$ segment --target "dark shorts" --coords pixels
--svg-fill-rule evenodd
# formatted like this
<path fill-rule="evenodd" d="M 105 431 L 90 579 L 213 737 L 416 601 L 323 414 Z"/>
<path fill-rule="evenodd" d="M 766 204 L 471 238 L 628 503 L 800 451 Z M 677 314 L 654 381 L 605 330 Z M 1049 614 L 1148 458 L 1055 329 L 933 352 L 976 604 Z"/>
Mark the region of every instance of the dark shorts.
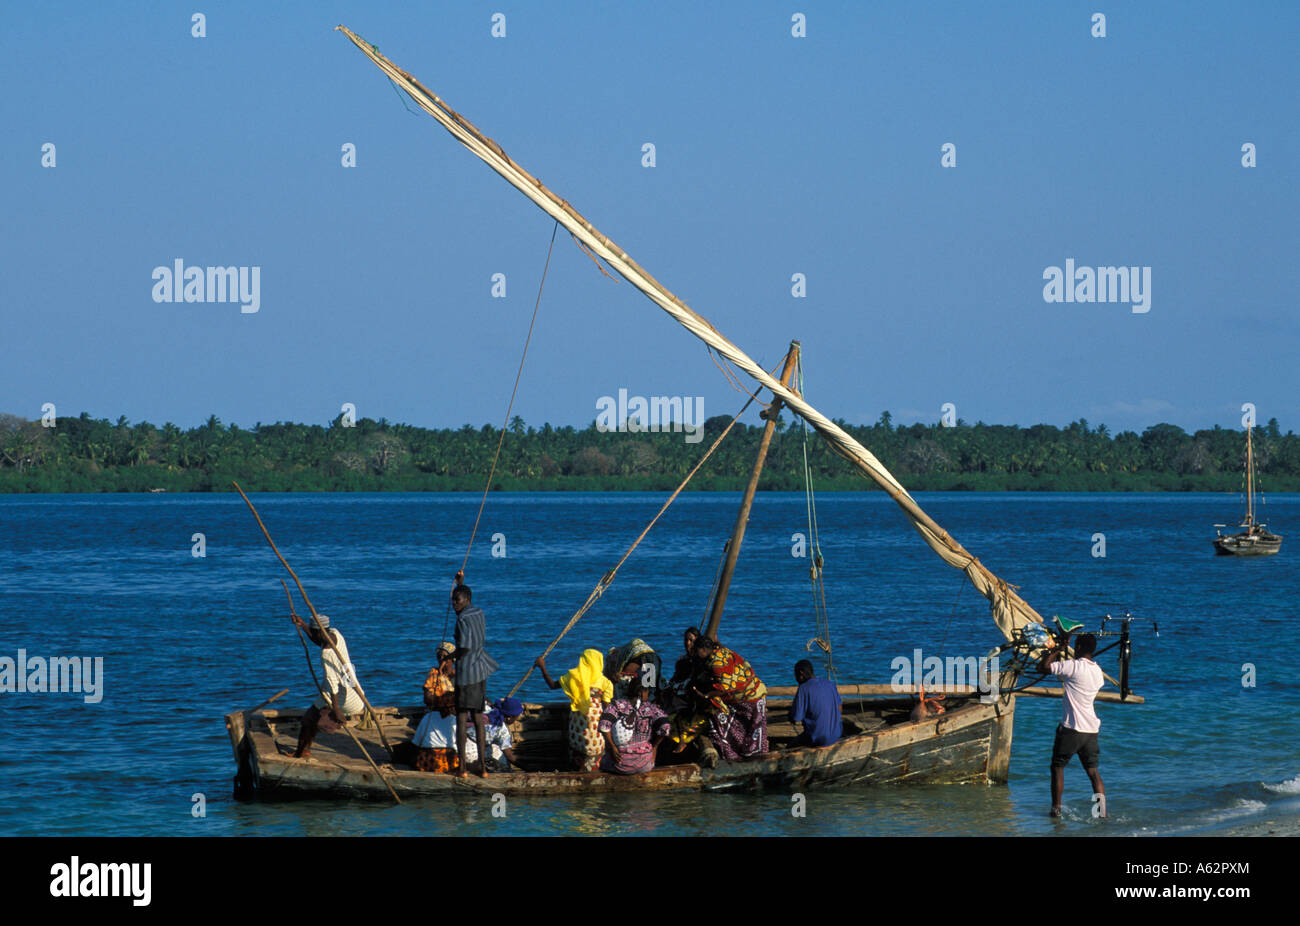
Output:
<path fill-rule="evenodd" d="M 486 682 L 483 680 L 478 682 L 464 685 L 458 682 L 455 689 L 455 706 L 458 711 L 471 710 L 477 712 L 482 712 L 484 704 Z"/>
<path fill-rule="evenodd" d="M 1071 730 L 1058 725 L 1055 738 L 1051 763 L 1051 768 L 1062 768 L 1069 764 L 1071 758 L 1077 754 L 1084 769 L 1097 769 L 1100 753 L 1097 733 L 1088 733 Z"/>

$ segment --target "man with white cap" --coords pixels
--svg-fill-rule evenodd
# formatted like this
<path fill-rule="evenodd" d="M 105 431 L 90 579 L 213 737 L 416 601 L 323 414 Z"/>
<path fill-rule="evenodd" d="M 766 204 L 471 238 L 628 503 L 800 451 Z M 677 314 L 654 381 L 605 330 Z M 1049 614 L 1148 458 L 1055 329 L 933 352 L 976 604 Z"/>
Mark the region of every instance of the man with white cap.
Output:
<path fill-rule="evenodd" d="M 314 621 L 310 625 L 295 615 L 293 619 L 298 627 L 304 629 L 311 640 L 322 649 L 321 662 L 324 688 L 301 718 L 298 744 L 294 758 L 310 758 L 310 748 L 319 730 L 334 733 L 349 715 L 361 713 L 364 705 L 344 637 L 336 628 L 331 627 L 328 615 L 317 614 L 320 630 Z M 321 631 L 328 634 L 333 646 L 329 646 Z"/>

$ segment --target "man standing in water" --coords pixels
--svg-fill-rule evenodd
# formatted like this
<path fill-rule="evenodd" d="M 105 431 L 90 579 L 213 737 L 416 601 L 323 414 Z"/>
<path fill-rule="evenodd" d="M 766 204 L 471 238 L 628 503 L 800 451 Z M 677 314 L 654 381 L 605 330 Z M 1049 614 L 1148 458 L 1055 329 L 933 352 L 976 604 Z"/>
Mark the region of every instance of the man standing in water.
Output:
<path fill-rule="evenodd" d="M 484 612 L 472 603 L 471 588 L 460 583 L 462 576 L 457 574 L 457 584 L 451 594 L 452 606 L 457 616 L 454 633 L 456 682 L 455 693 L 457 750 L 461 761 L 458 777 L 467 777 L 466 746 L 469 719 L 472 715 L 477 743 L 487 743 L 484 730 L 483 707 L 486 700 L 485 682 L 488 676 L 497 670 L 498 664 L 485 650 L 486 633 Z M 488 771 L 485 763 L 480 766 L 479 777 L 487 777 Z"/>
<path fill-rule="evenodd" d="M 1083 633 L 1075 642 L 1075 659 L 1063 660 L 1068 644 L 1064 641 L 1048 651 L 1040 664 L 1040 671 L 1056 675 L 1063 684 L 1063 719 L 1056 732 L 1051 763 L 1051 816 L 1060 817 L 1064 782 L 1064 770 L 1073 755 L 1077 754 L 1092 784 L 1094 800 L 1100 802 L 1098 817 L 1107 817 L 1103 782 L 1098 769 L 1099 757 L 1098 737 L 1100 721 L 1094 710 L 1094 700 L 1104 681 L 1102 670 L 1092 659 L 1096 649 L 1096 636 Z"/>

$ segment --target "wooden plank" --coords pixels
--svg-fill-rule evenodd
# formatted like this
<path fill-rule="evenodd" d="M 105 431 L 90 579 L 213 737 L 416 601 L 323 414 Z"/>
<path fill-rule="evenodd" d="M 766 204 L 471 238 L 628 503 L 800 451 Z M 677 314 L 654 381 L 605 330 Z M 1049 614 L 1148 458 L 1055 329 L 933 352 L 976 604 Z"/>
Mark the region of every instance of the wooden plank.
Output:
<path fill-rule="evenodd" d="M 1127 699 L 1121 700 L 1119 691 L 1104 690 L 1097 692 L 1095 697 L 1096 701 L 1108 703 L 1133 704 L 1142 704 L 1146 702 L 1143 696 L 1130 693 Z M 1059 698 L 1063 697 L 1063 689 L 1039 686 L 1031 686 L 1016 693 L 1021 694 L 1043 697 Z"/>
<path fill-rule="evenodd" d="M 861 684 L 857 685 L 840 685 L 836 687 L 842 696 L 857 697 L 909 697 L 917 692 L 918 686 L 911 685 L 894 687 L 886 684 Z M 968 685 L 924 687 L 927 694 L 973 695 L 982 693 L 978 687 Z M 1121 701 L 1119 691 L 1103 690 L 1097 693 L 1095 700 L 1108 703 L 1142 704 L 1145 700 L 1142 696 L 1130 693 L 1127 699 Z M 1016 693 L 1035 696 L 1059 698 L 1063 696 L 1063 689 L 1055 687 L 1031 686 Z M 767 688 L 769 699 L 792 697 L 797 691 L 797 686 L 773 686 Z"/>

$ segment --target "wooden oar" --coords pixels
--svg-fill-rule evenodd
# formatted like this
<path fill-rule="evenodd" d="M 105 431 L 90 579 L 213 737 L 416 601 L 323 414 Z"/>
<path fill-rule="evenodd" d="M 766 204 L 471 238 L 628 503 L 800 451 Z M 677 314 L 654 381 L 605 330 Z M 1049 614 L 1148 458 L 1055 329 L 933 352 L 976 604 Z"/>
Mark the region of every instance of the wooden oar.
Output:
<path fill-rule="evenodd" d="M 359 739 L 347 725 L 339 708 L 338 700 L 331 691 L 327 696 L 316 674 L 312 660 L 300 627 L 287 584 L 281 579 L 288 600 L 296 631 L 302 645 L 313 680 L 321 697 L 333 705 L 332 709 L 340 721 L 340 725 L 358 747 L 364 757 L 399 805 L 402 801 Z M 376 724 L 378 729 L 379 722 L 376 716 Z"/>
<path fill-rule="evenodd" d="M 344 659 L 329 634 L 325 633 L 318 614 L 297 575 L 280 552 L 251 501 L 236 481 L 232 483 L 250 509 L 269 544 L 284 567 L 293 578 L 312 615 L 313 620 L 325 643 L 335 654 L 344 666 L 350 666 L 350 660 Z M 357 692 L 374 721 L 381 740 L 391 760 L 393 756 L 392 747 L 388 742 L 382 728 L 382 724 L 361 687 L 358 680 Z M 355 667 L 352 666 L 352 675 L 355 680 Z"/>

